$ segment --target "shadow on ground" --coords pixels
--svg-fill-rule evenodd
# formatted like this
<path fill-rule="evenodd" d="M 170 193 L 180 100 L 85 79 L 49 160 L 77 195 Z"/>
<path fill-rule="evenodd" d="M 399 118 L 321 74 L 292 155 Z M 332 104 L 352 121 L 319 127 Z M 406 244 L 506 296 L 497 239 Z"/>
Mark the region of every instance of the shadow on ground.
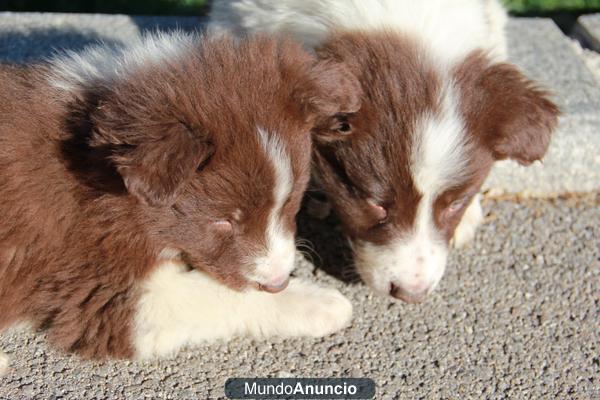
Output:
<path fill-rule="evenodd" d="M 356 283 L 361 280 L 354 266 L 354 262 L 351 249 L 348 241 L 342 233 L 342 229 L 336 216 L 332 213 L 324 219 L 320 219 L 310 216 L 307 210 L 310 196 L 305 196 L 301 210 L 297 218 L 298 232 L 298 249 L 319 269 L 341 281 L 348 283 Z"/>

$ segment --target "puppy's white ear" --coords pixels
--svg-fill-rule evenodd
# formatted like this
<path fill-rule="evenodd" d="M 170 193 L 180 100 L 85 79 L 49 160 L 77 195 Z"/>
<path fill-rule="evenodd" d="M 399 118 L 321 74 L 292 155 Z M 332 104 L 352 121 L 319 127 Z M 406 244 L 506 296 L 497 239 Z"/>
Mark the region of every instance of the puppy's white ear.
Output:
<path fill-rule="evenodd" d="M 457 82 L 463 93 L 463 110 L 469 129 L 476 133 L 489 148 L 496 160 L 512 159 L 523 165 L 528 165 L 544 156 L 548 148 L 552 134 L 557 126 L 559 112 L 558 108 L 549 98 L 548 92 L 540 88 L 532 81 L 526 78 L 515 66 L 505 63 L 488 65 L 482 56 L 474 56 L 461 66 L 457 75 Z"/>

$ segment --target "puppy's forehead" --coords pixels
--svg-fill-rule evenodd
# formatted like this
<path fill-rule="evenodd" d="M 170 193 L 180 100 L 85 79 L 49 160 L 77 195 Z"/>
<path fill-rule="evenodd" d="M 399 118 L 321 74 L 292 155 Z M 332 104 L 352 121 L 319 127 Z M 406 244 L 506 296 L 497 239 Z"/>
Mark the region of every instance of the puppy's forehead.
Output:
<path fill-rule="evenodd" d="M 272 133 L 261 127 L 257 127 L 257 133 L 261 149 L 266 157 L 271 166 L 275 178 L 274 183 L 274 197 L 276 205 L 280 208 L 292 191 L 294 179 L 290 154 L 283 137 L 275 133 Z"/>
<path fill-rule="evenodd" d="M 454 179 L 465 167 L 468 142 L 464 133 L 464 123 L 459 109 L 460 93 L 456 88 L 452 74 L 443 66 L 438 65 L 425 47 L 418 44 L 412 38 L 383 32 L 364 34 L 354 32 L 333 36 L 323 48 L 322 54 L 338 57 L 349 63 L 354 72 L 358 76 L 364 91 L 363 106 L 353 121 L 356 134 L 350 147 L 343 157 L 350 177 L 356 180 L 355 184 L 371 186 L 360 188 L 366 191 L 384 192 L 389 197 L 406 197 L 406 191 L 415 190 L 421 195 L 429 193 L 433 195 L 456 183 Z M 371 179 L 365 179 L 365 174 L 370 174 Z"/>
<path fill-rule="evenodd" d="M 470 144 L 465 133 L 465 125 L 462 117 L 459 112 L 457 95 L 452 79 L 443 86 L 440 93 L 439 104 L 435 112 L 427 112 L 421 115 L 412 135 L 412 140 L 410 164 L 411 174 L 416 187 L 422 195 L 436 196 L 446 189 L 462 183 L 465 179 L 464 175 L 468 167 L 468 156 Z"/>
<path fill-rule="evenodd" d="M 293 188 L 295 178 L 292 158 L 293 148 L 279 132 L 259 126 L 232 129 L 235 133 L 229 136 L 229 140 L 220 142 L 214 164 L 210 166 L 215 173 L 213 184 L 220 189 L 222 200 L 229 203 L 236 202 L 242 203 L 238 206 L 247 213 L 251 210 L 260 211 L 256 208 L 272 207 L 274 203 L 283 201 L 287 199 Z"/>

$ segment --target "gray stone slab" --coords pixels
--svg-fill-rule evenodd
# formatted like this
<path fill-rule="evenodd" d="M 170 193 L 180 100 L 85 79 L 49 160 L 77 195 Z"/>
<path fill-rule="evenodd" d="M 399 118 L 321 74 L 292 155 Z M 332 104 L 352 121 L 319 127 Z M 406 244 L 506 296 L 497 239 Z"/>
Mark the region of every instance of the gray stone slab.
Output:
<path fill-rule="evenodd" d="M 542 163 L 537 162 L 528 167 L 523 167 L 512 161 L 504 161 L 496 163 L 492 172 L 484 185 L 485 190 L 491 190 L 496 193 L 517 193 L 533 196 L 547 196 L 564 193 L 577 192 L 592 192 L 600 189 L 600 119 L 589 116 L 576 116 L 568 115 L 561 118 L 559 128 L 555 134 L 548 152 Z"/>
<path fill-rule="evenodd" d="M 591 72 L 586 67 L 570 45 L 569 40 L 550 19 L 519 18 L 510 20 L 507 29 L 509 44 L 509 58 L 524 69 L 529 76 L 545 84 L 556 93 L 556 98 L 566 115 L 583 114 L 598 115 L 600 108 L 600 87 Z"/>
<path fill-rule="evenodd" d="M 87 14 L 35 13 L 22 13 L 0 12 L 0 61 L 22 63 L 35 62 L 51 56 L 61 50 L 80 50 L 87 46 L 103 42 L 109 44 L 121 43 L 137 36 L 141 33 L 158 30 L 165 31 L 180 29 L 188 31 L 201 29 L 201 23 L 199 18 L 191 17 L 158 17 L 115 15 Z"/>
<path fill-rule="evenodd" d="M 578 35 L 582 37 L 586 44 L 593 49 L 600 52 L 600 13 L 596 14 L 585 15 L 578 18 L 577 25 L 575 26 L 575 30 Z"/>
<path fill-rule="evenodd" d="M 522 67 L 528 76 L 540 82 L 555 93 L 555 99 L 561 107 L 563 113 L 558 130 L 555 135 L 548 153 L 543 162 L 526 168 L 509 161 L 498 163 L 484 186 L 497 192 L 522 193 L 533 195 L 548 195 L 567 192 L 586 192 L 600 189 L 600 87 L 594 76 L 574 51 L 568 39 L 550 19 L 510 19 L 507 30 L 509 41 L 509 59 Z"/>

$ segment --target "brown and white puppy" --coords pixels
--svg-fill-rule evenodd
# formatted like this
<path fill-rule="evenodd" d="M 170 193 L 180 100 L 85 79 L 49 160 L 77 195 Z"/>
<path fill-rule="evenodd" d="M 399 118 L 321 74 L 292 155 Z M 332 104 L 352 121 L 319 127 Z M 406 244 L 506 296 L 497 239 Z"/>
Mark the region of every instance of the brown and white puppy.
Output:
<path fill-rule="evenodd" d="M 477 194 L 493 163 L 498 160 L 511 159 L 525 165 L 542 158 L 548 147 L 551 135 L 556 125 L 558 111 L 547 95 L 514 66 L 505 62 L 504 24 L 507 17 L 497 0 L 468 0 L 457 2 L 442 0 L 214 0 L 211 15 L 211 30 L 232 31 L 238 35 L 260 32 L 291 35 L 315 50 L 320 59 L 344 63 L 360 82 L 363 92 L 361 109 L 357 113 L 341 114 L 320 124 L 321 140 L 317 141 L 314 153 L 314 172 L 317 183 L 324 189 L 352 244 L 358 271 L 369 286 L 379 293 L 388 294 L 409 302 L 421 302 L 437 285 L 444 272 L 449 244 L 452 237 L 460 244 L 470 239 L 482 216 Z M 331 142 L 322 139 L 339 132 L 346 134 L 346 140 Z"/>
<path fill-rule="evenodd" d="M 339 292 L 296 281 L 283 293 L 269 294 L 284 289 L 294 262 L 295 217 L 309 177 L 312 127 L 323 117 L 358 108 L 358 86 L 337 63 L 319 62 L 295 43 L 264 38 L 242 41 L 175 34 L 148 36 L 121 48 L 100 47 L 58 58 L 46 64 L 32 67 L 0 67 L 0 330 L 24 321 L 47 331 L 52 344 L 87 357 L 145 357 L 173 352 L 184 344 L 241 334 L 295 336 L 327 334 L 347 324 L 352 306 Z"/>

